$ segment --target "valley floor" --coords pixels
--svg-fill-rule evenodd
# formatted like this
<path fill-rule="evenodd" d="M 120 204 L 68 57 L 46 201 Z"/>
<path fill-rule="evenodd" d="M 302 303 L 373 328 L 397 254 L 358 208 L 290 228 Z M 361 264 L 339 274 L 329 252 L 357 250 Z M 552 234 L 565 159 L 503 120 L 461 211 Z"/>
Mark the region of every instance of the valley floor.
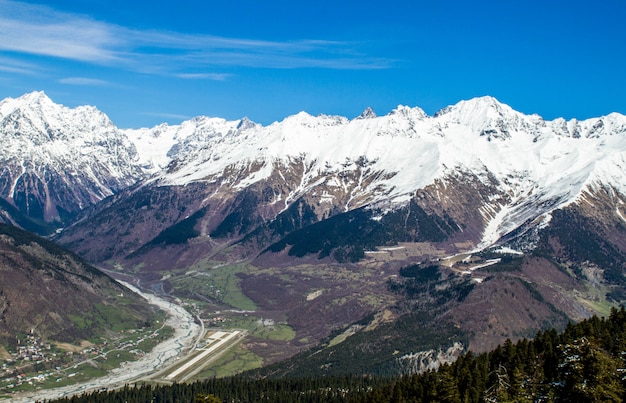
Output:
<path fill-rule="evenodd" d="M 151 294 L 142 292 L 129 284 L 124 285 L 146 298 L 150 303 L 157 306 L 169 315 L 166 324 L 176 330 L 174 336 L 159 344 L 150 352 L 139 360 L 125 363 L 119 368 L 112 371 L 105 377 L 94 379 L 82 384 L 76 384 L 60 388 L 41 390 L 16 394 L 10 397 L 12 402 L 31 402 L 35 399 L 54 399 L 85 392 L 107 388 L 116 388 L 140 380 L 145 376 L 174 364 L 191 351 L 203 334 L 203 329 L 194 320 L 193 316 L 182 307 Z"/>

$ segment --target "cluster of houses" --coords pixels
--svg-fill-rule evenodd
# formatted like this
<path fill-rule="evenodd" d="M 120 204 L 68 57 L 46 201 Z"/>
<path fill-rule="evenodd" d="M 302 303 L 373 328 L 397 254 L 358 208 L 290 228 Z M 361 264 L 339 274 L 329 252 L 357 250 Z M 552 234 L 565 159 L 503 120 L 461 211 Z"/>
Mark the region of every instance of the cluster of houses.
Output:
<path fill-rule="evenodd" d="M 24 343 L 18 340 L 17 352 L 15 356 L 15 361 L 43 361 L 47 358 L 46 356 L 51 354 L 46 354 L 47 351 L 51 350 L 51 345 L 32 335 L 27 335 Z"/>
<path fill-rule="evenodd" d="M 18 340 L 16 351 L 11 358 L 5 360 L 2 366 L 4 388 L 11 389 L 24 383 L 32 384 L 44 381 L 47 377 L 41 373 L 35 376 L 28 376 L 24 373 L 26 368 L 38 364 L 48 363 L 57 360 L 57 354 L 53 352 L 50 344 L 33 335 L 27 335 L 24 340 Z"/>

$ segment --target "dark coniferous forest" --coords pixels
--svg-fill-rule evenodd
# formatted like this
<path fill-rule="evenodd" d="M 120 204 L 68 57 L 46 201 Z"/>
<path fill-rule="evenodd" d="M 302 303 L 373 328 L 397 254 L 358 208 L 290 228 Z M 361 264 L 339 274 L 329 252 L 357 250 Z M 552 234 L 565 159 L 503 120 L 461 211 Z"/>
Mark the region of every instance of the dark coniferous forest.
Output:
<path fill-rule="evenodd" d="M 414 402 L 622 402 L 626 397 L 626 310 L 613 309 L 608 319 L 595 317 L 576 324 L 570 324 L 561 334 L 554 330 L 539 332 L 533 340 L 524 339 L 515 343 L 508 341 L 491 352 L 477 355 L 470 352 L 460 357 L 456 362 L 425 373 L 395 378 L 364 376 L 341 376 L 304 379 L 288 378 L 254 379 L 244 374 L 236 377 L 167 386 L 140 385 L 136 387 L 128 386 L 116 391 L 101 391 L 74 397 L 61 399 L 56 402 L 88 403 L 105 402 L 348 402 L 361 403 L 388 402 L 393 403 Z"/>

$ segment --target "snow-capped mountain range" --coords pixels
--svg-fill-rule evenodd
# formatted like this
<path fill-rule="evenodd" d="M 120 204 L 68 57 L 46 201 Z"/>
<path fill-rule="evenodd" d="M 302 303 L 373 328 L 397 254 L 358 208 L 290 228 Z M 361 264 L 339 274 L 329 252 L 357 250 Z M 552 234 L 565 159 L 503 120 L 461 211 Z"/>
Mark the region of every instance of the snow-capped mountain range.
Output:
<path fill-rule="evenodd" d="M 161 168 L 171 161 L 177 161 L 176 167 L 156 175 L 160 183 L 182 185 L 203 179 L 220 177 L 227 168 L 245 169 L 255 166 L 247 175 L 239 177 L 230 185 L 241 189 L 253 183 L 267 178 L 298 159 L 304 167 L 299 186 L 281 201 L 286 205 L 317 186 L 352 186 L 352 200 L 363 200 L 358 204 L 346 204 L 346 210 L 381 201 L 406 202 L 419 190 L 458 172 L 471 172 L 481 177 L 495 176 L 499 187 L 511 200 L 499 209 L 488 223 L 483 244 L 489 244 L 536 214 L 536 205 L 563 206 L 574 201 L 590 186 L 605 185 L 612 187 L 622 195 L 626 194 L 626 117 L 618 114 L 582 121 L 559 119 L 547 122 L 536 115 L 528 116 L 518 112 L 490 97 L 481 97 L 448 107 L 431 117 L 418 108 L 399 107 L 386 116 L 351 120 L 336 116 L 312 116 L 303 112 L 265 127 L 243 120 L 230 122 L 220 119 L 200 117 L 175 126 L 127 132 L 136 144 L 151 144 L 141 157 L 160 163 Z M 377 179 L 365 183 L 339 184 L 336 178 L 339 173 L 353 169 L 365 160 L 370 173 L 377 173 Z M 328 193 L 319 202 L 334 202 Z M 524 212 L 530 199 L 534 205 L 530 212 Z"/>
<path fill-rule="evenodd" d="M 417 199 L 428 200 L 419 192 L 425 192 L 439 204 L 420 204 L 428 213 L 449 214 L 461 231 L 471 222 L 480 237 L 472 241 L 480 248 L 494 244 L 504 236 L 532 222 L 549 220 L 549 212 L 577 202 L 603 188 L 615 193 L 615 216 L 625 221 L 626 169 L 626 117 L 617 113 L 586 120 L 545 120 L 536 115 L 524 115 L 488 96 L 460 102 L 429 117 L 421 108 L 400 106 L 387 115 L 377 116 L 369 109 L 356 119 L 328 115 L 312 116 L 303 112 L 264 127 L 245 118 L 235 121 L 200 116 L 177 125 L 162 124 L 153 128 L 120 130 L 96 107 L 66 108 L 53 102 L 40 91 L 0 102 L 0 135 L 2 139 L 0 195 L 26 215 L 67 225 L 77 212 L 133 185 L 152 189 L 204 184 L 210 187 L 194 203 L 196 211 L 219 198 L 233 200 L 246 189 L 262 186 L 262 221 L 271 221 L 297 201 L 305 198 L 308 205 L 315 206 L 318 219 L 366 206 L 375 206 L 384 214 Z M 477 190 L 485 186 L 479 202 L 461 199 L 451 188 L 465 185 Z M 465 223 L 456 212 L 464 206 L 477 210 L 480 216 Z M 175 222 L 195 212 L 187 209 L 184 216 L 171 219 Z M 224 217 L 233 211 L 223 208 Z"/>
<path fill-rule="evenodd" d="M 125 188 L 144 176 L 134 145 L 124 133 L 114 126 L 107 116 L 93 107 L 85 106 L 72 109 L 54 103 L 42 92 L 34 92 L 15 99 L 8 98 L 0 102 L 0 136 L 2 147 L 0 154 L 2 165 L 0 176 L 0 197 L 10 201 L 23 213 L 34 218 L 51 221 L 67 222 L 68 216 Z"/>

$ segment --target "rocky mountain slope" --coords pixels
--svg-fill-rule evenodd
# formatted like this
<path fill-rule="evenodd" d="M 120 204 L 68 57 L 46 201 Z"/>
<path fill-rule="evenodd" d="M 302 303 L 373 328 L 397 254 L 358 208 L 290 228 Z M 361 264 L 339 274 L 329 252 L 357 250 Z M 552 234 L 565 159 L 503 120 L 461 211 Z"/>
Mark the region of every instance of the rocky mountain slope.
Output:
<path fill-rule="evenodd" d="M 0 311 L 0 345 L 14 347 L 17 335 L 33 334 L 45 340 L 74 343 L 104 335 L 113 328 L 140 328 L 150 321 L 154 313 L 142 299 L 117 283 L 113 279 L 89 265 L 79 257 L 50 242 L 12 226 L 0 224 Z"/>
<path fill-rule="evenodd" d="M 625 145 L 626 117 L 616 114 L 584 121 L 546 121 L 535 115 L 524 115 L 490 97 L 476 98 L 446 108 L 431 117 L 418 108 L 399 107 L 386 116 L 377 117 L 371 112 L 352 120 L 336 116 L 311 116 L 303 112 L 265 127 L 244 119 L 237 121 L 199 117 L 175 126 L 161 125 L 151 129 L 119 130 L 104 115 L 91 106 L 71 109 L 55 104 L 42 93 L 30 93 L 18 99 L 5 99 L 0 105 L 0 132 L 5 146 L 0 156 L 3 162 L 1 196 L 29 218 L 70 223 L 72 215 L 139 182 L 141 186 L 128 193 L 131 198 L 145 191 L 187 193 L 182 188 L 190 186 L 193 200 L 180 200 L 190 208 L 176 207 L 182 212 L 158 227 L 164 228 L 202 209 L 206 209 L 202 233 L 218 232 L 240 237 L 302 203 L 315 212 L 313 222 L 364 207 L 379 211 L 380 216 L 408 205 L 411 199 L 437 217 L 448 214 L 460 233 L 468 226 L 473 233 L 465 237 L 479 248 L 490 246 L 506 235 L 551 212 L 606 189 L 615 194 L 613 212 L 618 220 L 626 217 L 622 197 L 626 192 Z M 140 244 L 119 252 L 128 254 L 147 240 L 139 238 Z"/>
<path fill-rule="evenodd" d="M 6 179 L 1 204 L 4 220 L 19 224 L 55 222 L 63 226 L 54 239 L 90 261 L 136 276 L 144 287 L 200 301 L 207 315 L 218 309 L 257 307 L 254 315 L 291 328 L 296 336 L 289 343 L 255 339 L 246 347 L 270 362 L 312 346 L 336 332 L 390 327 L 403 338 L 424 314 L 444 328 L 427 328 L 429 334 L 448 334 L 477 350 L 490 349 L 505 337 L 524 337 L 543 327 L 581 319 L 625 300 L 626 238 L 626 117 L 616 113 L 583 121 L 558 119 L 551 121 L 518 112 L 490 97 L 462 101 L 428 117 L 421 109 L 401 106 L 383 117 L 368 109 L 356 119 L 301 113 L 264 127 L 245 118 L 235 121 L 200 116 L 177 125 L 119 131 L 95 108 L 69 109 L 55 105 L 41 94 L 29 94 L 17 100 L 4 100 L 0 109 L 8 150 L 25 149 L 24 161 L 35 161 L 47 149 L 40 162 L 13 164 L 19 154 L 2 151 L 0 158 L 8 163 L 1 177 Z M 433 264 L 438 273 L 419 287 L 400 273 L 408 267 L 426 268 Z M 81 155 L 64 168 L 61 150 Z M 394 342 L 377 350 L 395 352 L 400 345 Z M 24 187 L 24 177 L 37 178 L 36 186 Z M 371 340 L 363 336 L 366 351 L 371 348 Z M 347 331 L 339 340 L 354 340 Z M 34 148 L 35 140 L 46 147 Z"/>
<path fill-rule="evenodd" d="M 91 259 L 101 260 L 133 254 L 150 242 L 162 242 L 167 233 L 155 240 L 157 235 L 183 220 L 193 220 L 194 231 L 179 240 L 210 236 L 214 244 L 223 245 L 245 237 L 261 250 L 293 231 L 340 214 L 349 214 L 365 207 L 370 217 L 386 226 L 391 213 L 415 215 L 401 235 L 389 236 L 387 242 L 449 239 L 451 243 L 468 242 L 479 250 L 547 223 L 552 211 L 582 201 L 590 195 L 609 195 L 606 220 L 624 222 L 624 195 L 626 191 L 626 118 L 619 114 L 583 121 L 545 121 L 536 115 L 526 116 L 488 96 L 458 103 L 430 117 L 418 108 L 399 107 L 387 116 L 376 117 L 367 114 L 354 120 L 333 116 L 311 116 L 303 112 L 265 127 L 245 119 L 229 122 L 221 119 L 201 117 L 177 125 L 129 131 L 125 133 L 136 145 L 145 166 L 165 166 L 141 185 L 92 214 L 92 220 L 66 230 L 59 240 L 72 245 L 76 238 L 84 239 L 82 225 L 101 240 L 114 227 L 121 240 L 112 251 L 109 243 L 75 245 Z M 132 211 L 132 217 L 119 217 L 118 211 Z M 418 221 L 430 228 L 416 231 L 414 227 Z M 360 246 L 373 247 L 380 238 Z M 333 250 L 343 245 L 326 245 Z"/>
<path fill-rule="evenodd" d="M 2 144 L 0 176 L 0 196 L 16 208 L 18 212 L 8 211 L 3 219 L 17 224 L 21 221 L 18 215 L 24 215 L 41 223 L 52 223 L 57 227 L 69 224 L 77 212 L 125 188 L 141 179 L 144 173 L 140 166 L 134 145 L 128 139 L 104 114 L 93 107 L 86 106 L 72 109 L 55 104 L 42 92 L 34 92 L 15 99 L 8 98 L 0 102 L 0 137 Z"/>

